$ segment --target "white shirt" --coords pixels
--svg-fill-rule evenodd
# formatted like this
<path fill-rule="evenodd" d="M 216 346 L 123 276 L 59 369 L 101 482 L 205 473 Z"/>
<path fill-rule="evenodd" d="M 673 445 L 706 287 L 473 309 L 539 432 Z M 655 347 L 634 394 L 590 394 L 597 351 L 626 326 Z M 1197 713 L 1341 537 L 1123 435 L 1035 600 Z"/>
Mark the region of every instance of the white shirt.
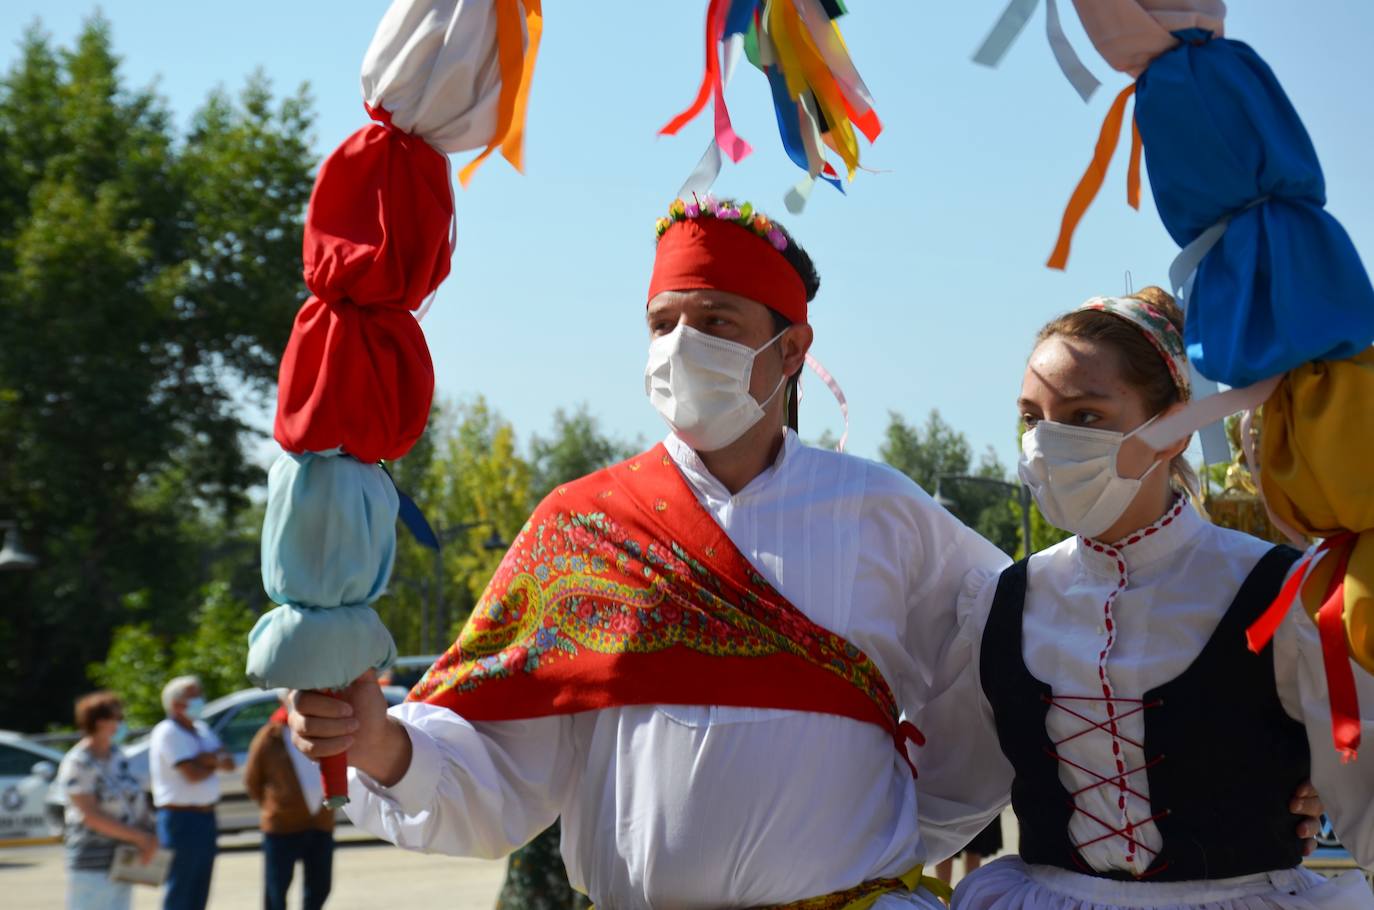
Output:
<path fill-rule="evenodd" d="M 168 805 L 199 806 L 214 805 L 220 798 L 220 785 L 217 773 L 213 773 L 201 781 L 191 782 L 175 765 L 204 752 L 215 752 L 221 748 L 220 739 L 203 721 L 194 721 L 194 733 L 169 718 L 158 723 L 151 734 L 150 747 L 150 764 L 154 805 L 160 807 Z"/>
<path fill-rule="evenodd" d="M 1179 676 L 1203 650 L 1249 573 L 1272 544 L 1210 523 L 1186 506 L 1132 543 L 1099 551 L 1075 537 L 1031 557 L 1022 627 L 1025 667 L 1057 695 L 1099 694 L 1105 681 L 1115 698 L 1135 698 Z M 923 833 L 945 853 L 955 850 L 1006 804 L 1013 772 L 1000 748 L 980 679 L 981 639 L 997 586 L 997 574 L 979 571 L 970 576 L 959 605 L 959 631 L 946 649 L 935 686 L 915 722 L 942 727 L 952 740 L 930 742 L 918 755 Z M 1074 736 L 1108 718 L 1103 701 L 1083 701 L 1072 706 L 1090 722 L 1054 707 L 1046 713 L 1046 731 L 1066 761 L 1059 762 L 1060 782 L 1077 797 L 1068 835 L 1074 845 L 1096 840 L 1079 852 L 1096 871 L 1145 872 L 1163 841 L 1151 816 L 1147 774 L 1126 773 L 1127 788 L 1100 785 L 1089 769 L 1109 778 L 1143 766 L 1144 717 L 1122 703 L 1115 723 Z M 1374 755 L 1364 751 L 1357 762 L 1342 766 L 1333 747 L 1320 642 L 1314 626 L 1296 606 L 1279 627 L 1273 648 L 1278 693 L 1286 713 L 1306 726 L 1311 754 L 1311 778 L 1343 843 L 1362 866 L 1374 865 Z M 1374 678 L 1355 667 L 1366 744 L 1374 743 Z M 1126 836 L 1109 836 L 1103 820 L 1118 829 L 1134 823 L 1135 849 Z"/>
<path fill-rule="evenodd" d="M 351 771 L 349 815 L 357 825 L 404 847 L 462 855 L 498 857 L 528 841 L 561 814 L 564 857 L 572 884 L 606 907 L 707 908 L 768 905 L 840 891 L 874 878 L 902 874 L 923 859 L 911 773 L 884 729 L 845 717 L 793 711 L 709 706 L 637 706 L 521 721 L 469 723 L 445 708 L 406 703 L 391 710 L 410 734 L 415 752 L 407 774 L 391 789 Z M 671 436 L 666 447 L 699 500 L 760 573 L 809 618 L 852 641 L 874 660 L 902 706 L 910 709 L 946 636 L 925 628 L 928 614 L 950 622 L 964 573 L 975 567 L 1001 567 L 1007 558 L 939 507 L 904 475 L 876 463 L 804 446 L 790 432 L 775 464 L 733 497 L 708 471 L 691 449 Z M 936 906 L 922 898 L 887 896 L 875 907 Z"/>

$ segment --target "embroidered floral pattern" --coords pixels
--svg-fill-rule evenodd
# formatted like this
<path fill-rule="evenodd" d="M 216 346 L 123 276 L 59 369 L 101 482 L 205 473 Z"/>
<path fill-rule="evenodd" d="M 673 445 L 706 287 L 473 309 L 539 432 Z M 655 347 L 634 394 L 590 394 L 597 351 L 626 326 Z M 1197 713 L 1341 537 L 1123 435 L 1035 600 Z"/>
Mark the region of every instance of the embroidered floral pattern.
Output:
<path fill-rule="evenodd" d="M 651 521 L 619 521 L 604 512 L 580 510 L 581 504 L 607 502 L 602 495 L 614 485 L 612 471 L 628 482 L 645 485 L 649 470 L 669 472 L 674 483 L 683 483 L 675 468 L 644 457 L 596 476 L 597 487 L 570 488 L 565 501 L 547 500 L 518 535 L 454 647 L 430 671 L 410 696 L 425 700 L 447 691 L 469 692 L 496 680 L 537 673 L 590 656 L 664 652 L 678 647 L 717 657 L 760 657 L 791 653 L 857 688 L 875 704 L 896 732 L 898 712 L 895 699 L 877 667 L 858 647 L 813 622 L 776 593 L 756 571 L 731 569 L 729 579 L 694 555 L 693 547 L 658 537 Z M 661 515 L 662 498 L 649 498 L 642 505 L 646 515 Z M 698 547 L 705 558 L 716 562 L 723 545 Z M 609 500 L 629 509 L 627 496 Z"/>

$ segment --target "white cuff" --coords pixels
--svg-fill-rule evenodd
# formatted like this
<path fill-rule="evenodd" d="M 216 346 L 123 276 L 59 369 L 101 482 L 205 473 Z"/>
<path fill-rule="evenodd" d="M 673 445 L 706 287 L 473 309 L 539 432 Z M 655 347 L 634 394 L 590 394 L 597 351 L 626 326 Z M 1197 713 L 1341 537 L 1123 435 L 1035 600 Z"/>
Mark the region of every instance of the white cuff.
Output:
<path fill-rule="evenodd" d="M 366 798 L 364 793 L 354 793 L 355 788 L 382 799 L 396 807 L 403 814 L 412 816 L 420 814 L 430 808 L 437 792 L 441 769 L 441 758 L 438 746 L 432 737 L 423 730 L 391 714 L 391 718 L 401 724 L 410 739 L 412 750 L 411 761 L 403 776 L 392 787 L 384 787 L 364 772 L 349 768 L 350 799 Z"/>

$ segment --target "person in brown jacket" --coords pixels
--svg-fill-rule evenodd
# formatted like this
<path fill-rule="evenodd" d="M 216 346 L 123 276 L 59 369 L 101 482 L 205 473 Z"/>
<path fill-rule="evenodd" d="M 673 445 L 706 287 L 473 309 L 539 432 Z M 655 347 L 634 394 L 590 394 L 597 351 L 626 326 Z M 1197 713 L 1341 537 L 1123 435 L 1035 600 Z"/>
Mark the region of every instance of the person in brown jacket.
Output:
<path fill-rule="evenodd" d="M 255 736 L 250 746 L 244 774 L 246 792 L 260 806 L 265 878 L 265 910 L 285 910 L 287 893 L 298 861 L 304 864 L 303 910 L 320 910 L 331 890 L 334 816 L 332 810 L 322 806 L 322 788 L 317 767 L 295 748 L 285 727 L 285 711 L 279 711 Z"/>

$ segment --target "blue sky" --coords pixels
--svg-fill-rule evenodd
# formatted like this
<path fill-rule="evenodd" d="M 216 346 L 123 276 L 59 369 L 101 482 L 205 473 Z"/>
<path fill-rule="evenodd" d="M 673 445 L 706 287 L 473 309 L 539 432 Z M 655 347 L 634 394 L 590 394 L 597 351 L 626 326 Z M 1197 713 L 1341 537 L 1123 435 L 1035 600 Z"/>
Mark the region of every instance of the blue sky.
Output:
<path fill-rule="evenodd" d="M 1124 204 L 1124 143 L 1101 194 L 1080 227 L 1068 271 L 1044 268 L 1064 203 L 1085 166 L 1106 108 L 1127 79 L 1102 63 L 1063 3 L 1069 38 L 1105 85 L 1084 106 L 1053 65 L 1039 12 L 998 71 L 977 67 L 968 58 L 1002 9 L 1002 0 L 937 4 L 912 0 L 852 0 L 841 27 L 887 128 L 863 161 L 882 173 L 860 173 L 845 197 L 819 186 L 804 216 L 787 218 L 781 196 L 799 175 L 781 152 L 764 81 L 753 69 L 741 69 L 729 91 L 733 123 L 756 151 L 739 166 L 728 166 L 715 188 L 782 216 L 821 268 L 824 289 L 812 308 L 817 355 L 845 387 L 852 411 L 851 451 L 875 456 L 891 410 L 917 420 L 936 407 L 980 449 L 992 445 L 1008 465 L 1015 460 L 1015 397 L 1031 337 L 1040 323 L 1094 294 L 1122 292 L 1128 270 L 1136 286 L 1163 282 L 1175 249 L 1146 198 L 1138 214 Z M 553 409 L 586 402 L 614 434 L 654 439 L 664 430 L 642 393 L 644 291 L 652 259 L 652 225 L 706 146 L 709 116 L 672 138 L 657 138 L 657 128 L 691 99 L 700 76 L 703 0 L 656 2 L 551 0 L 529 113 L 526 175 L 493 158 L 458 198 L 458 241 L 453 270 L 424 324 L 436 365 L 440 395 L 458 397 L 481 393 L 526 436 L 547 428 Z M 105 0 L 128 83 L 155 86 L 183 122 L 216 85 L 235 90 L 259 66 L 282 92 L 309 81 L 318 113 L 315 145 L 321 157 L 364 122 L 357 69 L 385 3 L 244 0 L 222 4 Z M 1367 87 L 1374 83 L 1374 6 L 1358 0 L 1234 3 L 1227 34 L 1252 44 L 1273 66 L 1308 126 L 1326 169 L 1330 206 L 1362 250 L 1374 249 L 1374 177 L 1368 164 L 1374 133 Z M 23 27 L 39 18 L 58 43 L 69 43 L 95 4 L 68 0 L 8 0 L 0 35 L 0 66 L 12 63 Z M 838 408 L 813 377 L 801 416 L 804 437 L 841 428 Z"/>

